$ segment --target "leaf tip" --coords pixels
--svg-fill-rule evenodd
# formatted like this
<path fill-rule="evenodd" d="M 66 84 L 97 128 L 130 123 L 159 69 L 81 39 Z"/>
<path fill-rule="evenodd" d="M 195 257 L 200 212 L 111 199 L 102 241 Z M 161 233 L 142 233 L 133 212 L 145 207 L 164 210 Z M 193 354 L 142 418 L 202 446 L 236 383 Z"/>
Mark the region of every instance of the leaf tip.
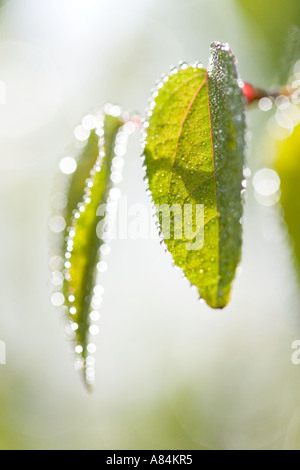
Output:
<path fill-rule="evenodd" d="M 221 55 L 224 57 L 225 56 L 229 58 L 235 66 L 237 64 L 237 60 L 235 55 L 232 51 L 231 47 L 228 43 L 224 43 L 217 41 L 213 42 L 212 42 L 210 46 L 210 50 L 212 58 L 215 58 Z"/>

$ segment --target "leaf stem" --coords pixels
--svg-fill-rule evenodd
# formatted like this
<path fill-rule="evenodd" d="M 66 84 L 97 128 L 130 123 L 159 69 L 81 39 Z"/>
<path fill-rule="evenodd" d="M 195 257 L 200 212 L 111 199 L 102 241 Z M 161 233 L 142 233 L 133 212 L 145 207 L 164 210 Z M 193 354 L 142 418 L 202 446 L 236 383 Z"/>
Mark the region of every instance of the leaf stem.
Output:
<path fill-rule="evenodd" d="M 286 96 L 290 96 L 291 95 L 291 91 L 289 87 L 283 87 L 273 90 L 265 90 L 260 88 L 256 88 L 256 87 L 247 82 L 244 82 L 241 88 L 244 95 L 246 99 L 248 105 L 258 102 L 260 99 L 265 98 L 272 98 L 274 99 L 282 95 Z"/>
<path fill-rule="evenodd" d="M 133 123 L 136 127 L 136 129 L 142 129 L 143 124 L 142 119 L 142 118 L 139 114 L 135 113 L 137 114 L 131 114 L 125 115 L 124 121 L 125 123 L 128 122 Z"/>

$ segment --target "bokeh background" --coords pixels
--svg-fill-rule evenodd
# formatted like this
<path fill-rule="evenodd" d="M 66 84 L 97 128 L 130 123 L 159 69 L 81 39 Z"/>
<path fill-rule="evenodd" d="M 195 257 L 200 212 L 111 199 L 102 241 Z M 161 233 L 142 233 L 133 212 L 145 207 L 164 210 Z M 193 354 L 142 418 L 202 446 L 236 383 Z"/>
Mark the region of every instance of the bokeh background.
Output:
<path fill-rule="evenodd" d="M 299 288 L 284 231 L 278 223 L 274 206 L 258 204 L 250 178 L 246 209 L 243 260 L 236 280 L 230 305 L 224 311 L 213 311 L 198 301 L 196 295 L 171 264 L 157 240 L 114 241 L 108 271 L 103 278 L 105 293 L 97 342 L 97 379 L 95 393 L 88 394 L 74 370 L 60 315 L 49 303 L 48 224 L 51 188 L 59 160 L 68 150 L 74 128 L 92 107 L 110 101 L 141 112 L 145 109 L 150 90 L 157 78 L 180 60 L 208 62 L 210 41 L 228 41 L 239 60 L 239 70 L 243 79 L 262 86 L 275 85 L 280 72 L 290 26 L 300 24 L 300 5 L 298 0 L 239 0 L 9 0 L 2 2 L 0 13 L 0 80 L 6 83 L 6 104 L 0 104 L 0 338 L 7 344 L 7 366 L 0 366 L 0 449 L 300 449 L 300 367 L 291 363 L 291 343 L 300 337 L 300 315 Z M 149 204 L 142 179 L 139 140 L 138 136 L 131 139 L 122 187 L 130 202 Z M 248 159 L 252 174 L 268 164 L 269 156 L 264 143 L 268 113 L 251 110 L 248 115 L 251 142 L 248 149 Z"/>

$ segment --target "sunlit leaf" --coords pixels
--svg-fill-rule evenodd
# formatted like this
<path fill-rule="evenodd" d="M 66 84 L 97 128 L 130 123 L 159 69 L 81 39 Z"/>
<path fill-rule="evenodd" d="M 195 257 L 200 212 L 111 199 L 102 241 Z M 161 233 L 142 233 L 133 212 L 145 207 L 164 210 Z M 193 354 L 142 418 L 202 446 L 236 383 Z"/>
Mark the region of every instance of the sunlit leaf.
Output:
<path fill-rule="evenodd" d="M 90 314 L 98 309 L 101 298 L 95 291 L 97 276 L 97 264 L 100 260 L 100 247 L 104 243 L 97 231 L 98 222 L 106 216 L 104 211 L 100 217 L 97 212 L 99 205 L 106 204 L 113 184 L 111 178 L 112 160 L 114 156 L 113 147 L 118 132 L 122 124 L 121 119 L 109 115 L 105 115 L 103 124 L 104 136 L 100 138 L 99 151 L 99 156 L 88 180 L 83 202 L 79 204 L 78 210 L 75 214 L 68 241 L 69 247 L 66 256 L 68 257 L 67 262 L 68 271 L 65 275 L 64 292 L 68 309 L 74 325 L 76 338 L 76 352 L 83 358 L 84 374 L 90 369 L 86 363 L 88 354 L 93 352 L 93 348 L 90 344 L 90 334 L 89 330 L 92 323 Z M 93 382 L 92 371 L 86 378 L 87 383 Z"/>
<path fill-rule="evenodd" d="M 244 15 L 249 26 L 253 28 L 252 31 L 254 41 L 259 37 L 259 48 L 257 48 L 257 55 L 258 59 L 263 66 L 263 79 L 272 79 L 271 85 L 275 86 L 279 85 L 278 80 L 279 78 L 284 86 L 286 84 L 283 81 L 289 71 L 294 59 L 293 55 L 297 52 L 295 47 L 298 41 L 293 33 L 289 37 L 289 34 L 294 26 L 300 28 L 300 4 L 299 0 L 262 0 L 234 0 Z M 262 86 L 266 86 L 265 82 Z M 291 44 L 295 41 L 295 44 Z"/>
<path fill-rule="evenodd" d="M 163 208 L 160 218 L 160 228 L 166 245 L 173 257 L 175 265 L 181 268 L 191 283 L 198 288 L 199 294 L 212 308 L 223 308 L 228 303 L 232 283 L 241 254 L 241 227 L 240 220 L 242 216 L 241 187 L 244 158 L 244 134 L 245 130 L 244 109 L 244 98 L 239 86 L 234 57 L 228 46 L 214 43 L 211 49 L 212 55 L 209 70 L 205 70 L 201 65 L 189 66 L 183 63 L 159 84 L 153 96 L 151 117 L 146 125 L 147 132 L 145 152 L 146 174 L 154 204 Z M 171 216 L 170 230 L 167 235 L 164 220 L 168 208 L 176 204 L 175 217 Z M 193 214 L 187 231 L 184 218 L 187 206 L 193 207 Z M 192 237 L 185 235 L 192 230 L 196 234 Z M 204 206 L 204 218 L 201 217 L 201 205 Z M 195 207 L 199 208 L 198 215 Z"/>
<path fill-rule="evenodd" d="M 281 183 L 281 195 L 280 202 L 282 206 L 285 220 L 290 238 L 292 242 L 292 247 L 300 276 L 300 216 L 300 188 L 299 184 L 300 178 L 300 124 L 294 128 L 293 134 L 283 141 L 278 144 L 278 154 L 275 164 L 275 168 L 279 176 Z"/>

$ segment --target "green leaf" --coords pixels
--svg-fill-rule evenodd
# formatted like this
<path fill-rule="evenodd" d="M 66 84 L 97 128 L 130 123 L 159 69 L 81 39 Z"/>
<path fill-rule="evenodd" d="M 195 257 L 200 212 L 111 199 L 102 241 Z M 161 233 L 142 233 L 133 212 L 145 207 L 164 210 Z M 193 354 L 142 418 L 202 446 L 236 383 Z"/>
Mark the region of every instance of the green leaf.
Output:
<path fill-rule="evenodd" d="M 300 27 L 293 26 L 290 30 L 287 38 L 286 53 L 282 56 L 280 65 L 279 66 L 278 81 L 278 85 L 286 86 L 290 77 L 293 73 L 293 69 L 295 64 L 300 58 Z"/>
<path fill-rule="evenodd" d="M 292 244 L 291 244 L 293 251 L 299 276 L 300 277 L 300 198 L 300 191 L 299 187 L 300 175 L 300 124 L 298 124 L 291 135 L 283 141 L 278 144 L 277 155 L 275 163 L 275 169 L 279 176 L 281 184 L 281 193 L 280 202 L 283 208 L 284 218 Z"/>
<path fill-rule="evenodd" d="M 290 32 L 294 26 L 300 28 L 300 4 L 299 0 L 262 0 L 234 0 L 244 15 L 247 30 L 249 31 L 252 25 L 252 32 L 253 38 L 257 45 L 257 60 L 261 65 L 263 69 L 263 80 L 268 81 L 272 80 L 271 84 L 277 86 L 278 84 L 278 75 L 282 81 L 286 73 L 292 64 L 291 59 L 287 54 L 293 54 L 294 46 L 287 47 L 288 41 L 293 39 L 293 35 L 288 37 Z M 263 86 L 267 86 L 266 82 Z"/>
<path fill-rule="evenodd" d="M 66 195 L 67 197 L 67 206 L 64 215 L 66 222 L 66 228 L 70 227 L 73 216 L 73 212 L 77 207 L 78 203 L 82 201 L 82 199 L 86 185 L 86 181 L 90 174 L 90 172 L 96 162 L 99 152 L 99 137 L 96 133 L 95 128 L 91 132 L 87 143 L 77 159 L 77 166 L 76 170 L 72 175 L 69 182 Z M 67 235 L 66 231 L 64 235 Z"/>
<path fill-rule="evenodd" d="M 52 250 L 59 258 L 64 257 L 66 249 L 66 240 L 68 236 L 68 231 L 74 216 L 74 211 L 82 200 L 88 176 L 96 161 L 99 154 L 99 137 L 96 132 L 96 129 L 92 129 L 89 137 L 83 148 L 78 152 L 70 151 L 71 157 L 66 157 L 61 160 L 62 165 L 66 159 L 70 161 L 73 168 L 68 167 L 69 163 L 66 168 L 62 167 L 55 180 L 52 197 L 52 217 L 61 217 L 64 221 L 65 229 L 52 237 Z M 54 266 L 53 270 L 57 270 L 58 266 Z"/>
<path fill-rule="evenodd" d="M 119 168 L 113 160 L 116 155 L 115 150 L 126 146 L 127 138 L 132 129 L 128 130 L 128 124 L 124 122 L 124 118 L 119 116 L 116 107 L 106 106 L 107 112 L 103 112 L 102 117 L 97 115 L 97 127 L 92 130 L 88 141 L 77 162 L 77 168 L 69 178 L 69 183 L 64 185 L 67 198 L 66 208 L 61 214 L 65 221 L 66 227 L 60 240 L 59 252 L 64 261 L 61 271 L 63 281 L 60 296 L 63 295 L 64 303 L 64 310 L 69 321 L 69 326 L 74 336 L 78 368 L 82 370 L 86 384 L 91 385 L 93 381 L 93 371 L 91 355 L 94 346 L 90 343 L 90 329 L 97 315 L 97 310 L 101 301 L 102 288 L 98 283 L 98 279 L 103 269 L 103 262 L 99 265 L 105 237 L 106 204 L 110 199 L 110 192 L 114 185 Z M 55 265 L 55 277 L 59 274 Z"/>
<path fill-rule="evenodd" d="M 213 42 L 211 49 L 211 60 L 208 72 L 200 65 L 189 66 L 185 63 L 175 70 L 158 85 L 153 97 L 149 121 L 146 125 L 147 133 L 145 149 L 146 175 L 154 204 L 163 208 L 159 223 L 162 236 L 168 249 L 173 257 L 175 265 L 181 268 L 188 279 L 198 290 L 201 297 L 213 308 L 223 308 L 228 303 L 232 283 L 241 254 L 241 227 L 240 220 L 242 216 L 241 187 L 244 158 L 244 136 L 245 130 L 244 107 L 244 98 L 239 86 L 234 57 L 228 46 Z M 190 219 L 190 226 L 197 235 L 192 238 L 186 235 L 186 227 L 181 226 L 187 206 L 193 208 L 193 215 Z M 167 208 L 171 208 L 175 203 L 180 210 L 171 219 L 170 231 L 166 234 L 164 223 Z M 204 231 L 204 244 L 197 249 L 191 249 L 190 243 L 203 240 L 202 232 Z M 204 205 L 204 221 L 201 215 L 201 205 Z M 197 206 L 200 217 L 196 217 Z"/>
<path fill-rule="evenodd" d="M 79 204 L 79 210 L 75 215 L 72 226 L 72 231 L 74 236 L 69 237 L 73 243 L 73 248 L 71 252 L 69 272 L 64 284 L 64 293 L 67 300 L 68 309 L 75 308 L 77 313 L 71 317 L 78 326 L 76 333 L 77 345 L 82 347 L 82 357 L 86 359 L 89 336 L 88 332 L 90 324 L 89 315 L 91 312 L 91 306 L 93 294 L 93 289 L 96 284 L 97 264 L 100 260 L 99 249 L 103 241 L 98 238 L 97 230 L 97 226 L 102 217 L 97 217 L 97 210 L 100 205 L 106 203 L 112 184 L 110 179 L 112 160 L 114 155 L 113 150 L 113 144 L 119 129 L 122 123 L 118 118 L 106 115 L 104 121 L 104 141 L 102 145 L 100 143 L 100 157 L 91 173 L 85 195 L 85 202 Z M 72 302 L 68 300 L 71 295 L 76 299 Z"/>
<path fill-rule="evenodd" d="M 97 276 L 97 265 L 100 260 L 100 247 L 104 243 L 97 232 L 97 227 L 100 221 L 104 219 L 105 213 L 101 216 L 96 216 L 99 205 L 106 204 L 110 190 L 113 185 L 110 178 L 111 176 L 112 160 L 114 156 L 113 148 L 115 139 L 122 124 L 120 119 L 106 114 L 104 121 L 104 137 L 100 149 L 99 157 L 88 181 L 84 202 L 79 205 L 79 211 L 75 214 L 72 229 L 72 234 L 69 239 L 71 241 L 70 258 L 70 266 L 64 282 L 64 292 L 67 306 L 73 320 L 78 327 L 75 333 L 76 337 L 77 351 L 83 359 L 84 374 L 86 374 L 86 361 L 89 354 L 89 330 L 91 324 L 90 313 L 98 307 L 92 305 Z M 87 383 L 92 382 L 91 377 L 85 376 Z"/>

